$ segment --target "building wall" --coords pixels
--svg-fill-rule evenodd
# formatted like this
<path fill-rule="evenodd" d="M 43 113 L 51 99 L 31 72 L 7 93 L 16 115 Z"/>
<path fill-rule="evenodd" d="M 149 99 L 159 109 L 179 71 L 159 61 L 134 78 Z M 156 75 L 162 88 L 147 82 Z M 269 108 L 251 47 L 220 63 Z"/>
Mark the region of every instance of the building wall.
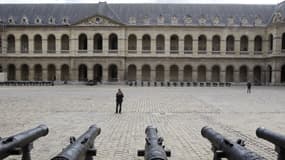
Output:
<path fill-rule="evenodd" d="M 9 72 L 8 66 L 11 64 L 15 65 L 16 71 L 15 80 L 21 80 L 22 68 L 22 64 L 27 64 L 29 69 L 29 80 L 34 80 L 35 73 L 34 66 L 39 63 L 42 67 L 42 72 L 43 80 L 48 80 L 48 65 L 52 64 L 56 67 L 55 80 L 61 80 L 61 68 L 65 63 L 69 68 L 69 76 L 68 80 L 79 81 L 79 66 L 83 64 L 87 69 L 86 80 L 94 79 L 94 65 L 99 64 L 102 66 L 102 81 L 109 81 L 110 72 L 109 69 L 112 64 L 117 66 L 117 81 L 129 80 L 130 73 L 127 68 L 131 65 L 136 67 L 135 79 L 139 81 L 146 79 L 142 76 L 150 74 L 149 80 L 156 81 L 156 67 L 161 64 L 164 69 L 164 80 L 167 81 L 173 80 L 184 81 L 184 67 L 188 65 L 192 67 L 192 77 L 191 81 L 198 81 L 199 73 L 198 66 L 205 66 L 206 70 L 205 81 L 213 81 L 213 67 L 218 65 L 218 80 L 222 82 L 226 81 L 226 70 L 228 66 L 234 67 L 233 76 L 234 82 L 240 83 L 240 68 L 245 65 L 247 69 L 247 81 L 255 81 L 254 67 L 259 66 L 261 70 L 259 75 L 261 83 L 266 83 L 279 84 L 281 80 L 282 67 L 285 63 L 284 54 L 282 50 L 282 34 L 285 33 L 285 28 L 283 24 L 275 24 L 267 27 L 205 27 L 201 26 L 197 27 L 158 26 L 130 26 L 118 27 L 114 26 L 102 27 L 91 26 L 87 27 L 79 26 L 57 27 L 6 27 L 1 33 L 2 45 L 2 53 L 0 53 L 0 63 L 4 71 Z M 96 33 L 100 33 L 103 38 L 103 48 L 102 53 L 93 53 L 93 37 Z M 87 35 L 88 43 L 88 48 L 86 53 L 81 53 L 78 49 L 78 36 L 83 33 Z M 55 35 L 56 39 L 56 53 L 47 53 L 47 37 L 51 34 Z M 191 54 L 184 54 L 184 39 L 185 35 L 191 35 L 193 39 L 193 49 Z M 115 53 L 109 51 L 109 35 L 113 33 L 118 36 L 118 49 Z M 23 34 L 27 35 L 29 39 L 29 49 L 28 53 L 20 53 L 20 39 Z M 43 53 L 34 53 L 34 36 L 38 34 L 42 36 Z M 156 48 L 156 39 L 157 35 L 163 35 L 165 40 L 165 49 L 164 53 L 157 53 Z M 65 34 L 70 38 L 69 44 L 70 48 L 69 53 L 61 53 L 61 36 Z M 200 55 L 198 48 L 198 36 L 205 35 L 207 39 L 207 50 Z M 7 36 L 11 34 L 15 35 L 15 53 L 7 53 Z M 149 54 L 142 50 L 142 37 L 148 34 L 151 38 L 151 48 Z M 226 51 L 226 39 L 231 34 L 235 39 L 234 52 L 229 55 Z M 137 50 L 130 52 L 128 50 L 128 36 L 134 34 L 137 39 Z M 173 54 L 170 49 L 170 36 L 177 35 L 179 48 L 177 53 Z M 220 38 L 220 53 L 212 52 L 212 38 L 217 34 Z M 244 35 L 248 37 L 248 52 L 240 52 L 240 38 Z M 254 40 L 257 35 L 262 36 L 262 52 L 254 52 Z M 273 34 L 273 51 L 269 50 L 269 34 Z M 149 65 L 150 73 L 143 72 L 148 71 L 142 68 Z M 176 66 L 177 70 L 171 71 L 171 66 Z M 268 66 L 271 66 L 272 73 L 269 73 Z M 177 78 L 171 78 L 171 75 L 177 76 Z"/>

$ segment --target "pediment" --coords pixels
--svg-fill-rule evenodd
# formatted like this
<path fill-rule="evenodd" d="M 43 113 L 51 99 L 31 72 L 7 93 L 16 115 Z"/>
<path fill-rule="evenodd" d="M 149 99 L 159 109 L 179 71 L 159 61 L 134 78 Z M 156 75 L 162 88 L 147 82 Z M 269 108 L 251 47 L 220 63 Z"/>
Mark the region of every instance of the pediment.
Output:
<path fill-rule="evenodd" d="M 122 25 L 122 24 L 115 21 L 109 18 L 103 16 L 97 15 L 90 17 L 82 20 L 74 24 L 74 25 L 79 26 L 118 26 Z"/>

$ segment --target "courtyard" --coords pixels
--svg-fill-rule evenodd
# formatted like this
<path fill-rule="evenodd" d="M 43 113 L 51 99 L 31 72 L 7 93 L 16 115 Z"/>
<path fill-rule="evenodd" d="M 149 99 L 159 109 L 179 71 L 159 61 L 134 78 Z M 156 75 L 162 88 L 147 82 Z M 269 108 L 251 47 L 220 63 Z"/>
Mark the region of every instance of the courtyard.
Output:
<path fill-rule="evenodd" d="M 166 148 L 171 150 L 172 154 L 171 160 L 211 160 L 213 155 L 209 141 L 201 136 L 201 128 L 208 125 L 225 136 L 233 140 L 240 138 L 246 141 L 246 147 L 254 151 L 269 160 L 277 159 L 272 144 L 256 137 L 255 130 L 261 126 L 280 133 L 285 134 L 285 87 L 253 87 L 252 94 L 247 94 L 244 86 L 222 87 L 134 87 L 114 85 L 96 86 L 66 85 L 68 86 L 24 87 L 0 87 L 0 136 L 5 137 L 33 128 L 40 124 L 46 124 L 50 130 L 49 134 L 36 141 L 32 153 L 32 160 L 49 160 L 69 144 L 69 136 L 77 137 L 86 131 L 90 125 L 95 124 L 101 128 L 101 134 L 96 138 L 95 143 L 97 150 L 96 160 L 143 160 L 143 157 L 137 157 L 137 149 L 144 149 L 145 139 L 145 129 L 147 125 L 153 125 L 158 128 L 159 135 L 163 137 Z M 122 114 L 115 114 L 115 94 L 118 88 L 121 88 L 125 96 L 123 104 Z M 21 160 L 16 156 L 10 156 L 7 160 Z"/>

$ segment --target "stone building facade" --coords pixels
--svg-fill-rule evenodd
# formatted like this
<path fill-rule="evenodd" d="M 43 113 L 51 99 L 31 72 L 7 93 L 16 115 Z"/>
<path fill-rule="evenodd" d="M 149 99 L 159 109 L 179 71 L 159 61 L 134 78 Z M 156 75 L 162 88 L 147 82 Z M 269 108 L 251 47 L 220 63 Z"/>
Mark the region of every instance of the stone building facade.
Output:
<path fill-rule="evenodd" d="M 149 81 L 228 82 L 241 83 L 249 81 L 261 84 L 280 84 L 285 82 L 285 17 L 285 2 L 274 5 L 238 5 L 216 4 L 109 4 L 102 2 L 96 4 L 0 4 L 0 72 L 7 72 L 7 80 L 44 80 L 73 81 L 100 80 L 104 82 L 121 82 L 126 80 Z"/>

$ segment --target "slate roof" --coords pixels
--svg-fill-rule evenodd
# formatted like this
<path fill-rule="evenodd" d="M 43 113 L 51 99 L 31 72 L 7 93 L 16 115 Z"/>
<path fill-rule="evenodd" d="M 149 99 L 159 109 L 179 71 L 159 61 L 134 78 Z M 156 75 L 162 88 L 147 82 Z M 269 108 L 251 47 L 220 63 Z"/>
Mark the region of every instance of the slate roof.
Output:
<path fill-rule="evenodd" d="M 281 11 L 282 15 L 285 15 L 285 2 L 275 5 L 254 5 L 232 4 L 108 4 L 105 2 L 98 2 L 100 3 L 88 4 L 0 4 L 0 20 L 9 26 L 8 19 L 12 17 L 15 22 L 13 25 L 22 25 L 21 20 L 25 15 L 30 23 L 26 25 L 64 25 L 62 22 L 64 18 L 68 19 L 69 24 L 74 24 L 92 16 L 99 15 L 110 18 L 111 19 L 122 24 L 128 25 L 130 16 L 136 18 L 136 25 L 144 25 L 145 16 L 149 18 L 150 25 L 157 25 L 157 20 L 159 16 L 163 16 L 165 25 L 171 24 L 171 17 L 175 16 L 178 21 L 178 25 L 185 25 L 184 18 L 187 16 L 191 16 L 193 25 L 199 25 L 199 20 L 202 16 L 207 20 L 205 25 L 212 25 L 212 21 L 215 17 L 219 18 L 221 24 L 227 24 L 228 19 L 230 16 L 234 17 L 235 23 L 239 25 L 243 16 L 248 20 L 249 24 L 254 24 L 256 17 L 260 17 L 264 25 L 271 23 L 272 17 L 276 10 Z M 49 24 L 47 20 L 52 16 L 55 20 L 55 24 Z M 41 24 L 35 24 L 35 18 L 40 18 L 42 22 Z"/>

